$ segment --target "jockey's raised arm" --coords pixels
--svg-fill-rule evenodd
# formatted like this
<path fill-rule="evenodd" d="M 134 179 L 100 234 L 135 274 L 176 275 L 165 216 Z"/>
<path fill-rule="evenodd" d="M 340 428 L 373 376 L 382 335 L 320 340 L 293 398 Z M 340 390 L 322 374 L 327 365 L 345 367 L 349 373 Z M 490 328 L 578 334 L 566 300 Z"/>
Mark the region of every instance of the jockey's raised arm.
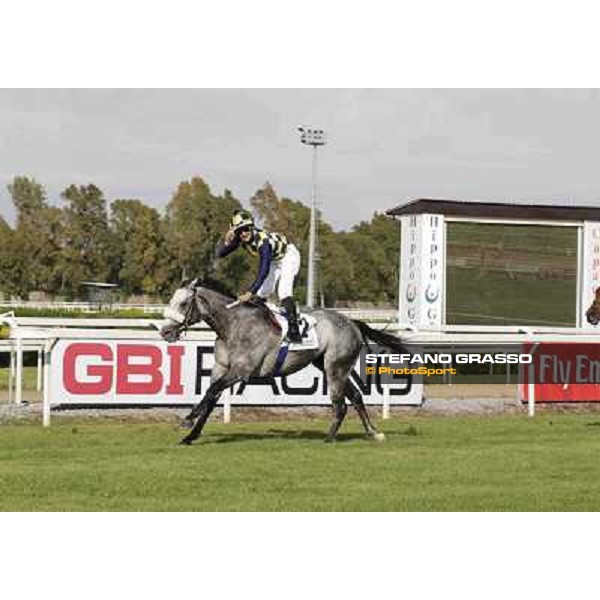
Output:
<path fill-rule="evenodd" d="M 226 234 L 223 242 L 219 242 L 216 249 L 216 254 L 217 258 L 223 258 L 225 257 L 237 249 L 240 245 L 240 237 L 230 230 Z M 233 233 L 232 237 L 228 234 Z"/>

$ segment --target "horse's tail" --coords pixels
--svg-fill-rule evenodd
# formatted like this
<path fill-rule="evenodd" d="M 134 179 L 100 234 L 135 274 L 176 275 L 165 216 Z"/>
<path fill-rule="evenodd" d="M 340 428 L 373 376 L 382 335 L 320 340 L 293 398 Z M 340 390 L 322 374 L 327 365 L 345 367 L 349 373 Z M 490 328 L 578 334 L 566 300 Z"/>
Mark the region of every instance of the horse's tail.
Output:
<path fill-rule="evenodd" d="M 381 346 L 383 346 L 401 354 L 409 354 L 408 350 L 399 338 L 383 331 L 374 329 L 362 321 L 358 320 L 353 320 L 359 329 L 363 338 L 365 345 L 369 345 L 368 340 L 370 340 Z"/>

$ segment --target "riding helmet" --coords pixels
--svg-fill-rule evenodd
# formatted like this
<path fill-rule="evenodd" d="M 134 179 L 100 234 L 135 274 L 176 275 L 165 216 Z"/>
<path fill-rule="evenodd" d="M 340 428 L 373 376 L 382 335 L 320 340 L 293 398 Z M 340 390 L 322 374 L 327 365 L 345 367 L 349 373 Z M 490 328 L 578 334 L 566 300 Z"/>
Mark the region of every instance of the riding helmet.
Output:
<path fill-rule="evenodd" d="M 242 228 L 250 226 L 254 226 L 254 220 L 250 212 L 243 210 L 236 210 L 233 215 L 230 225 L 233 230 L 236 231 Z"/>

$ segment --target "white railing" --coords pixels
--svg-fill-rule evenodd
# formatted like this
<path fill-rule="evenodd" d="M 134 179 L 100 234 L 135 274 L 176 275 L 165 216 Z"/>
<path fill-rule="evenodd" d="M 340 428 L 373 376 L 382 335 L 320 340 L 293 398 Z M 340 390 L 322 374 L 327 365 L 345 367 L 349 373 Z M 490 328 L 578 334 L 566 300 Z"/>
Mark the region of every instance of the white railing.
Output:
<path fill-rule="evenodd" d="M 396 322 L 398 318 L 398 309 L 379 309 L 375 308 L 355 309 L 350 309 L 340 308 L 334 310 L 350 318 L 356 319 L 369 322 L 379 322 L 383 321 L 390 322 Z"/>
<path fill-rule="evenodd" d="M 23 308 L 91 312 L 99 312 L 98 307 L 98 303 L 82 302 L 21 301 L 0 301 L 0 311 L 15 308 Z M 398 314 L 396 309 L 361 308 L 359 309 L 334 309 L 348 317 L 368 321 L 396 321 Z M 104 309 L 119 310 L 137 310 L 147 313 L 161 313 L 167 305 L 161 304 L 143 304 L 113 303 L 104 305 Z"/>
<path fill-rule="evenodd" d="M 98 312 L 99 303 L 83 302 L 64 302 L 42 301 L 0 301 L 0 310 L 12 308 L 24 308 L 90 312 Z M 102 305 L 103 309 L 120 310 L 140 310 L 146 313 L 161 312 L 166 306 L 162 304 L 150 304 L 108 303 Z"/>

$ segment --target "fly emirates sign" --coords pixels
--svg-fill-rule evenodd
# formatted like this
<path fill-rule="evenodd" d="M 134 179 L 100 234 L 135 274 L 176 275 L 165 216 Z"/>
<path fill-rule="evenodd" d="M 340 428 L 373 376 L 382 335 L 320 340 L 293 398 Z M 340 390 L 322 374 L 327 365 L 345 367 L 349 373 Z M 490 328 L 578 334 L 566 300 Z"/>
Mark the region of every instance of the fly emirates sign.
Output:
<path fill-rule="evenodd" d="M 593 402 L 600 401 L 600 344 L 576 343 L 544 343 L 536 344 L 528 343 L 523 348 L 524 352 L 531 352 L 533 360 L 531 365 L 523 370 L 523 378 L 525 397 L 529 396 L 530 386 L 532 386 L 536 401 L 543 402 L 555 402 L 576 401 Z"/>
<path fill-rule="evenodd" d="M 214 361 L 214 342 L 183 341 L 176 344 L 168 344 L 162 341 L 132 340 L 106 340 L 86 341 L 60 339 L 53 348 L 51 359 L 50 400 L 53 405 L 65 404 L 98 405 L 108 404 L 159 405 L 193 404 L 199 401 L 210 385 L 210 374 Z M 245 405 L 330 405 L 325 378 L 320 371 L 312 366 L 290 376 L 274 378 L 253 379 L 249 382 L 236 384 L 231 390 L 231 403 Z M 360 390 L 366 403 L 381 404 L 385 393 L 389 394 L 389 404 L 418 405 L 422 403 L 422 384 L 414 384 L 410 376 L 398 380 L 391 384 L 383 385 L 378 375 L 361 378 L 358 373 L 358 364 L 351 378 Z"/>

